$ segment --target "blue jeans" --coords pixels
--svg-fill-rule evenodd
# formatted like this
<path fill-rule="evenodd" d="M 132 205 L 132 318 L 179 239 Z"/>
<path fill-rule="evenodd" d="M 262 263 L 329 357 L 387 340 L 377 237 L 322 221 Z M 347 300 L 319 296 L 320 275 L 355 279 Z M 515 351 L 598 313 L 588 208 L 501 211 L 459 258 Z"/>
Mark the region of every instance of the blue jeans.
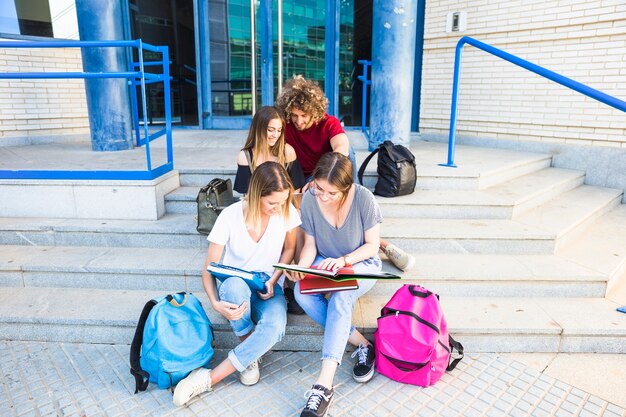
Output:
<path fill-rule="evenodd" d="M 325 328 L 321 360 L 327 359 L 335 361 L 340 365 L 349 337 L 355 329 L 352 325 L 352 313 L 357 299 L 371 289 L 375 284 L 377 280 L 358 280 L 359 289 L 353 290 L 330 292 L 327 299 L 324 294 L 300 294 L 300 286 L 297 282 L 294 291 L 296 300 L 310 318 L 320 325 Z M 354 271 L 367 272 L 380 272 L 382 268 L 381 260 L 376 256 L 353 265 Z M 318 256 L 312 265 L 318 265 L 324 258 Z"/>
<path fill-rule="evenodd" d="M 286 302 L 282 288 L 279 284 L 274 286 L 274 296 L 267 300 L 262 300 L 257 293 L 252 291 L 243 279 L 236 277 L 231 277 L 219 284 L 218 292 L 221 300 L 238 305 L 245 301 L 249 302 L 246 310 L 241 319 L 235 320 L 229 322 L 236 336 L 243 336 L 249 333 L 254 329 L 250 336 L 228 353 L 228 357 L 236 369 L 242 373 L 249 365 L 271 349 L 274 345 L 282 339 L 286 326 Z"/>

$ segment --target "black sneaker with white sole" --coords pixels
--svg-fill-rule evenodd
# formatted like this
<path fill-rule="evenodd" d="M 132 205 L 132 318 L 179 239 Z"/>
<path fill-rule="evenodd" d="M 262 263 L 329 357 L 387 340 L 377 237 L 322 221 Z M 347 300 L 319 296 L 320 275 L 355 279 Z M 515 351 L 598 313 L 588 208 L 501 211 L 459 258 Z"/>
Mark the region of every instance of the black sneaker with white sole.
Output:
<path fill-rule="evenodd" d="M 321 385 L 315 383 L 310 390 L 306 391 L 304 395 L 307 401 L 303 410 L 300 415 L 300 417 L 324 417 L 327 413 L 334 397 L 334 389 L 328 389 Z"/>
<path fill-rule="evenodd" d="M 372 379 L 374 372 L 375 356 L 373 343 L 369 343 L 365 344 L 360 344 L 350 357 L 357 358 L 353 370 L 353 378 L 356 382 L 363 383 L 367 382 Z"/>

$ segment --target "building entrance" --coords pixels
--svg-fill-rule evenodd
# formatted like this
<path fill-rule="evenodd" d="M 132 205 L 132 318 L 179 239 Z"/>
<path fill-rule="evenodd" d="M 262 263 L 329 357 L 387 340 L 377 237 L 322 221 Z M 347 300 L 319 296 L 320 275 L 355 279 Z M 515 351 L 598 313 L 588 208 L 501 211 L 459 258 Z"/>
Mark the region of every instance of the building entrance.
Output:
<path fill-rule="evenodd" d="M 155 45 L 168 45 L 171 63 L 170 67 L 172 104 L 172 124 L 198 126 L 198 102 L 196 68 L 195 33 L 193 0 L 129 0 L 131 39 L 141 38 L 145 42 Z M 161 83 L 146 85 L 148 119 L 150 124 L 158 124 L 164 121 L 163 92 Z M 144 51 L 144 59 L 149 61 L 151 52 Z M 150 72 L 150 67 L 146 67 L 146 72 Z"/>
<path fill-rule="evenodd" d="M 208 128 L 225 128 L 241 126 L 243 120 L 250 120 L 254 105 L 257 109 L 268 94 L 262 90 L 271 84 L 271 96 L 276 97 L 280 85 L 297 73 L 314 80 L 329 93 L 328 83 L 333 83 L 337 92 L 336 97 L 331 97 L 331 110 L 347 125 L 360 125 L 360 105 L 361 85 L 356 78 L 360 70 L 357 60 L 371 58 L 371 0 L 282 0 L 282 12 L 279 17 L 279 0 L 263 0 L 254 2 L 254 10 L 249 0 L 209 0 L 208 5 L 208 17 L 205 23 L 208 27 L 210 90 L 207 95 L 209 100 L 205 105 Z M 270 71 L 261 69 L 269 57 L 263 53 L 263 47 L 272 51 Z M 270 1 L 271 19 L 263 16 L 266 1 Z M 326 30 L 332 30 L 338 42 L 328 42 Z M 282 55 L 279 59 L 279 31 L 282 25 Z M 268 23 L 271 27 L 271 37 L 264 36 L 264 27 Z M 328 62 L 329 51 L 333 48 L 339 48 L 331 52 L 336 57 L 333 62 Z M 251 16 L 255 16 L 254 36 L 251 36 Z M 329 18 L 334 18 L 338 21 L 334 28 L 328 26 Z M 255 74 L 255 95 L 253 91 L 252 74 Z M 359 34 L 355 37 L 355 28 L 358 24 Z M 334 5 L 328 10 L 329 3 Z"/>
<path fill-rule="evenodd" d="M 371 34 L 372 0 L 203 0 L 129 0 L 130 36 L 155 45 L 168 45 L 171 59 L 173 124 L 177 125 L 198 126 L 202 128 L 248 128 L 254 108 L 271 103 L 279 91 L 279 86 L 294 75 L 299 74 L 317 81 L 327 93 L 331 102 L 330 112 L 338 116 L 347 127 L 361 124 L 361 82 L 356 79 L 361 70 L 358 60 L 371 58 Z M 148 117 L 151 124 L 160 124 L 164 118 L 161 86 L 148 85 Z M 279 62 L 279 30 L 282 26 L 282 54 Z M 329 42 L 328 36 L 334 36 L 337 42 Z M 254 15 L 254 33 L 250 22 Z M 263 15 L 268 9 L 271 16 Z M 282 9 L 279 17 L 279 5 Z"/>

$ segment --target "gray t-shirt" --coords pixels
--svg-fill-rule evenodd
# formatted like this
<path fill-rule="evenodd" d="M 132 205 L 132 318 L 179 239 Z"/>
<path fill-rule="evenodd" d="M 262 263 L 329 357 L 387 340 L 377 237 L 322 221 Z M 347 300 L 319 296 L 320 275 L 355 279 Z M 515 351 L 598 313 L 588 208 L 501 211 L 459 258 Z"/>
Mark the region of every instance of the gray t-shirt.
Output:
<path fill-rule="evenodd" d="M 372 192 L 360 185 L 355 184 L 356 188 L 355 196 L 344 224 L 338 230 L 324 218 L 315 197 L 307 192 L 304 197 L 301 206 L 301 213 L 302 227 L 306 234 L 315 236 L 318 256 L 336 258 L 341 257 L 352 252 L 364 244 L 364 232 L 383 221 L 380 209 Z"/>

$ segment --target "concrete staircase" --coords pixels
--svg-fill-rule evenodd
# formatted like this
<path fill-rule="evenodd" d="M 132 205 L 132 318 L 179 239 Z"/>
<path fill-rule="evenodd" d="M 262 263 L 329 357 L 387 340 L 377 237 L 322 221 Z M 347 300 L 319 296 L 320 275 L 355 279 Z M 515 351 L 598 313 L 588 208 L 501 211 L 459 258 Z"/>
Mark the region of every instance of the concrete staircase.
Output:
<path fill-rule="evenodd" d="M 414 254 L 417 266 L 404 276 L 402 283 L 418 283 L 440 294 L 451 332 L 472 352 L 626 352 L 626 315 L 614 311 L 626 299 L 626 205 L 621 205 L 622 191 L 584 185 L 584 172 L 551 168 L 551 156 L 484 148 L 460 147 L 457 151 L 458 170 L 436 166 L 445 155 L 445 145 L 425 142 L 411 144 L 418 163 L 418 188 L 413 195 L 390 199 L 378 198 L 384 217 L 382 236 Z M 236 147 L 220 147 L 222 163 L 212 154 L 212 168 L 179 167 L 181 187 L 165 196 L 166 215 L 158 220 L 123 220 L 31 218 L 0 218 L 0 338 L 18 340 L 49 340 L 106 343 L 130 343 L 141 308 L 148 299 L 174 291 L 191 291 L 206 301 L 199 274 L 206 254 L 206 239 L 195 232 L 195 196 L 199 187 L 215 176 L 233 177 Z M 400 284 L 379 282 L 356 306 L 353 322 L 367 333 L 374 331 L 379 310 Z M 306 317 L 290 315 L 286 336 L 277 348 L 299 350 L 320 349 L 322 331 Z M 236 342 L 227 323 L 206 305 L 221 347 L 231 346 Z M 366 174 L 366 185 L 372 187 L 375 181 L 374 160 Z M 366 153 L 356 155 L 361 162 Z M 387 262 L 384 268 L 394 270 Z"/>

